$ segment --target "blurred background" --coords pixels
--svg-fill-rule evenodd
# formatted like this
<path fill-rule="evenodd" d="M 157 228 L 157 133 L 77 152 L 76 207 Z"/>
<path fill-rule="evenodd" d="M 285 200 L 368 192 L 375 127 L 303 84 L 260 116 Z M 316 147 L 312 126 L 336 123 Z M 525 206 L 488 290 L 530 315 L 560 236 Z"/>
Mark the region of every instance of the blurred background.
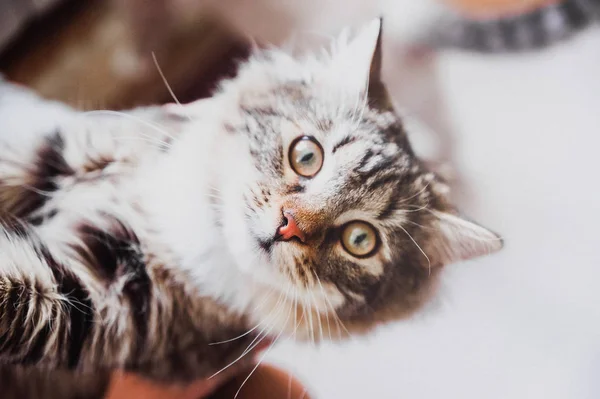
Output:
<path fill-rule="evenodd" d="M 505 236 L 506 248 L 498 255 L 450 267 L 445 273 L 444 286 L 437 303 L 413 319 L 386 327 L 369 337 L 341 344 L 325 344 L 317 348 L 286 342 L 269 351 L 266 361 L 281 365 L 306 383 L 313 398 L 495 398 L 600 399 L 600 138 L 600 29 L 593 26 L 564 41 L 540 51 L 499 55 L 416 49 L 410 44 L 418 31 L 432 22 L 438 8 L 434 0 L 153 0 L 72 1 L 68 0 L 1 0 L 0 5 L 0 71 L 9 79 L 31 87 L 47 98 L 57 99 L 82 109 L 116 109 L 173 100 L 155 65 L 153 53 L 178 99 L 185 102 L 209 95 L 219 78 L 235 75 L 235 65 L 246 57 L 251 45 L 281 44 L 293 39 L 298 46 L 308 48 L 318 45 L 345 26 L 357 26 L 378 15 L 384 15 L 384 75 L 399 110 L 409 119 L 416 151 L 434 164 L 453 181 L 455 196 L 467 214 Z M 542 0 L 452 0 L 446 7 L 462 14 L 494 16 L 527 11 L 554 1 Z"/>

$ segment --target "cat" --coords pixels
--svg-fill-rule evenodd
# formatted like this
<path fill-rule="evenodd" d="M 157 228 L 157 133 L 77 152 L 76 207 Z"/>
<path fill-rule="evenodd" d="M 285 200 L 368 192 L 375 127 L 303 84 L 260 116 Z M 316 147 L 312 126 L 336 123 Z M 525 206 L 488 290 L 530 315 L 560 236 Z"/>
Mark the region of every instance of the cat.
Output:
<path fill-rule="evenodd" d="M 449 200 L 449 187 L 415 156 L 380 75 L 382 22 L 378 17 L 354 34 L 342 34 L 328 54 L 292 56 L 276 49 L 259 50 L 240 66 L 237 76 L 222 83 L 212 97 L 184 105 L 173 104 L 141 108 L 122 113 L 102 111 L 84 113 L 37 98 L 34 94 L 7 83 L 0 86 L 0 357 L 3 397 L 39 397 L 39 392 L 55 391 L 55 398 L 102 397 L 110 369 L 123 369 L 160 382 L 183 383 L 212 376 L 239 360 L 264 339 L 275 342 L 283 336 L 313 342 L 370 333 L 377 326 L 409 317 L 434 298 L 440 273 L 446 265 L 494 253 L 504 245 L 499 235 L 461 216 Z"/>

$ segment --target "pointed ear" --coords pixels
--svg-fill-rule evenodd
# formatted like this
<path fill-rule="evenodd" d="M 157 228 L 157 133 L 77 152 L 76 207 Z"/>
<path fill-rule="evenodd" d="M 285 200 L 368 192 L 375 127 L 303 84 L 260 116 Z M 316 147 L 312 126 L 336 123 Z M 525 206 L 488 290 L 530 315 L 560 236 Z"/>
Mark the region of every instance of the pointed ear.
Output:
<path fill-rule="evenodd" d="M 386 87 L 382 80 L 382 62 L 383 58 L 382 43 L 383 22 L 382 18 L 379 18 L 379 31 L 377 36 L 375 48 L 372 54 L 369 72 L 368 91 L 367 92 L 370 104 L 375 107 L 382 110 L 391 110 L 393 106 Z"/>
<path fill-rule="evenodd" d="M 430 255 L 432 264 L 441 266 L 457 262 L 464 261 L 491 254 L 500 250 L 503 246 L 503 241 L 501 237 L 495 233 L 477 224 L 462 218 L 456 215 L 444 212 L 435 212 L 437 219 L 434 229 L 435 232 L 429 244 L 428 253 Z"/>
<path fill-rule="evenodd" d="M 376 18 L 370 22 L 343 48 L 335 55 L 327 72 L 327 79 L 335 79 L 348 90 L 361 96 L 366 94 L 372 106 L 380 108 L 391 108 L 391 102 L 384 84 L 381 79 L 382 59 L 382 41 L 383 23 L 382 18 Z"/>

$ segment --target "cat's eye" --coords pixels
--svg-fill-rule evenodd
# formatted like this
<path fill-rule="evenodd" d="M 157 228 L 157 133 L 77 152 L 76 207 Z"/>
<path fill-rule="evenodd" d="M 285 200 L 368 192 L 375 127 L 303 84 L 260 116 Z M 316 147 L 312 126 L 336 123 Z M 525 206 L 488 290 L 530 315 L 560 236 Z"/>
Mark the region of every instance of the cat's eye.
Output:
<path fill-rule="evenodd" d="M 365 222 L 359 221 L 354 221 L 345 225 L 342 231 L 341 242 L 344 249 L 350 254 L 356 257 L 367 257 L 373 255 L 378 245 L 378 236 L 373 226 Z"/>
<path fill-rule="evenodd" d="M 295 140 L 290 147 L 289 156 L 290 165 L 295 172 L 299 175 L 307 178 L 314 177 L 320 170 L 323 164 L 323 150 L 319 143 L 314 138 L 306 136 L 304 136 Z"/>

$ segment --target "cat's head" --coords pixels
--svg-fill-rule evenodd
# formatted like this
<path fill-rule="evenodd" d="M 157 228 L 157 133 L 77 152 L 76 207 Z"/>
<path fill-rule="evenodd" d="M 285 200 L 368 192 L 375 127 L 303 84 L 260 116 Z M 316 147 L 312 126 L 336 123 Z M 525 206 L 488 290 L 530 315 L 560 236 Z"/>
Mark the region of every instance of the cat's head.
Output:
<path fill-rule="evenodd" d="M 330 56 L 296 59 L 276 51 L 261 52 L 243 66 L 237 78 L 224 84 L 220 96 L 227 105 L 227 117 L 223 125 L 226 147 L 222 169 L 226 171 L 216 184 L 221 199 L 223 235 L 241 273 L 249 276 L 264 287 L 265 296 L 253 304 L 256 320 L 278 325 L 303 337 L 336 336 L 350 332 L 368 330 L 379 322 L 399 319 L 412 313 L 430 298 L 442 266 L 495 252 L 503 246 L 497 234 L 459 216 L 448 200 L 448 188 L 436 175 L 425 169 L 412 152 L 400 117 L 395 113 L 381 78 L 381 20 L 369 24 L 351 40 L 342 39 Z"/>

